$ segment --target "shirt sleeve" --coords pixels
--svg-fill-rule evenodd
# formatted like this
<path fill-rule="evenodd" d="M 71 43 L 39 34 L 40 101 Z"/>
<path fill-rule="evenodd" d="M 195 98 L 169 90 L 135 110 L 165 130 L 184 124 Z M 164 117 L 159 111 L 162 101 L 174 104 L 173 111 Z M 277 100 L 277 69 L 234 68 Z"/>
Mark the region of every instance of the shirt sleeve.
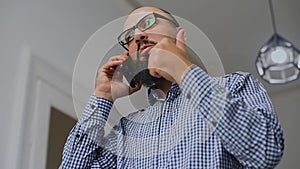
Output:
<path fill-rule="evenodd" d="M 104 129 L 108 116 L 113 104 L 112 102 L 106 99 L 97 97 L 93 95 L 89 99 L 87 104 L 81 117 L 71 131 L 68 137 L 64 147 L 61 167 L 64 168 L 80 169 L 85 168 L 116 168 L 116 156 L 112 148 L 116 141 L 114 132 L 110 133 L 108 137 L 104 138 Z M 108 144 L 113 146 L 107 147 Z"/>
<path fill-rule="evenodd" d="M 226 150 L 237 158 L 244 167 L 249 168 L 274 168 L 279 162 L 283 154 L 284 145 L 283 132 L 271 102 L 266 91 L 260 82 L 252 77 L 249 73 L 238 73 L 230 75 L 226 83 L 225 87 L 221 86 L 204 72 L 201 68 L 194 66 L 185 74 L 182 82 L 183 94 L 190 99 L 190 103 L 197 108 L 205 120 L 215 128 L 215 132 L 222 139 L 222 144 Z"/>

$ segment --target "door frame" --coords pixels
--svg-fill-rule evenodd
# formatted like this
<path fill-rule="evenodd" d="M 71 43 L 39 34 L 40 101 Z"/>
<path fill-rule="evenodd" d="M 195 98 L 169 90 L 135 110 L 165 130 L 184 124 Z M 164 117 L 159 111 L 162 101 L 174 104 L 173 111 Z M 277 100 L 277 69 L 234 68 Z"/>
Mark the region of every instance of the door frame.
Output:
<path fill-rule="evenodd" d="M 15 105 L 14 113 L 12 118 L 14 122 L 13 130 L 17 132 L 12 132 L 11 139 L 16 141 L 17 144 L 11 146 L 11 157 L 16 160 L 10 164 L 10 168 L 37 169 L 42 169 L 46 167 L 48 141 L 50 116 L 51 112 L 51 107 L 55 107 L 67 115 L 75 119 L 78 118 L 75 112 L 73 103 L 72 92 L 72 76 L 65 73 L 51 65 L 41 58 L 33 55 L 29 47 L 26 46 L 21 49 L 21 58 L 19 64 L 18 76 L 17 81 Z M 85 97 L 81 97 L 76 99 L 75 98 L 77 106 L 83 107 L 86 100 L 80 99 Z M 83 91 L 87 89 L 82 86 Z"/>

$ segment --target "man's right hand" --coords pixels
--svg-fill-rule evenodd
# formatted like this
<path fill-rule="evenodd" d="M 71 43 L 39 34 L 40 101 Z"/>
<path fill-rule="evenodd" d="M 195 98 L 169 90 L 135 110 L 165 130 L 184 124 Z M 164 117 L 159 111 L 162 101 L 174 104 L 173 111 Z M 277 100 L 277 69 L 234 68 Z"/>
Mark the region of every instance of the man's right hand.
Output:
<path fill-rule="evenodd" d="M 96 86 L 94 90 L 94 94 L 98 97 L 105 98 L 112 101 L 116 100 L 116 99 L 124 96 L 129 95 L 137 91 L 141 88 L 141 84 L 136 85 L 135 88 L 133 88 L 123 83 L 123 76 L 121 72 L 116 70 L 116 68 L 122 64 L 129 56 L 128 57 L 128 52 L 124 52 L 122 55 L 116 56 L 111 57 L 98 71 L 98 74 L 96 82 Z"/>

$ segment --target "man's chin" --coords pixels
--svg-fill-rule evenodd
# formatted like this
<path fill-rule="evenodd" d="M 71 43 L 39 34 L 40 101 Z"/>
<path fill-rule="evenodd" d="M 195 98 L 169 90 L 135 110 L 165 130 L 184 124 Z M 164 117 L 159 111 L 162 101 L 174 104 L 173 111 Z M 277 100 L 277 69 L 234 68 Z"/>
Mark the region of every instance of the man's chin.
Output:
<path fill-rule="evenodd" d="M 143 81 L 142 84 L 143 86 L 148 88 L 152 86 L 157 84 L 158 83 L 162 82 L 164 79 L 162 78 L 158 78 L 158 79 L 151 81 Z"/>
<path fill-rule="evenodd" d="M 136 75 L 136 80 L 140 81 L 143 86 L 146 87 L 150 87 L 154 85 L 163 81 L 164 79 L 163 77 L 159 78 L 152 76 L 150 74 L 148 69 L 147 69 L 145 70 L 144 70 L 140 72 Z"/>

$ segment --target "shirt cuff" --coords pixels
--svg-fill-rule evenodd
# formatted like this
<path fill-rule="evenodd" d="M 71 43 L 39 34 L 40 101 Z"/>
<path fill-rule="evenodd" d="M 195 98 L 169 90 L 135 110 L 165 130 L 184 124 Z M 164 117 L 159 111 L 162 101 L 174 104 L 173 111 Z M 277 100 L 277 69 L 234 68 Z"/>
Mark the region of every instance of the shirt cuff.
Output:
<path fill-rule="evenodd" d="M 183 79 L 182 85 L 183 87 L 183 95 L 188 99 L 190 104 L 196 109 L 199 110 L 205 120 L 215 127 L 223 116 L 224 112 L 225 105 L 227 104 L 226 99 L 228 93 L 225 88 L 221 87 L 216 80 L 212 78 L 198 66 L 193 66 L 186 74 Z"/>
<path fill-rule="evenodd" d="M 113 105 L 113 102 L 107 99 L 95 96 L 96 95 L 91 95 L 86 106 L 82 115 L 82 116 L 79 121 L 83 122 L 87 120 L 92 119 L 98 121 L 106 122 L 107 119 L 110 111 Z"/>
<path fill-rule="evenodd" d="M 182 80 L 182 90 L 184 97 L 185 97 L 190 100 L 190 102 L 193 106 L 198 107 L 201 102 L 202 102 L 203 98 L 207 95 L 210 90 L 211 86 L 211 79 L 207 73 L 205 72 L 199 67 L 195 65 L 194 65 L 187 71 Z"/>

